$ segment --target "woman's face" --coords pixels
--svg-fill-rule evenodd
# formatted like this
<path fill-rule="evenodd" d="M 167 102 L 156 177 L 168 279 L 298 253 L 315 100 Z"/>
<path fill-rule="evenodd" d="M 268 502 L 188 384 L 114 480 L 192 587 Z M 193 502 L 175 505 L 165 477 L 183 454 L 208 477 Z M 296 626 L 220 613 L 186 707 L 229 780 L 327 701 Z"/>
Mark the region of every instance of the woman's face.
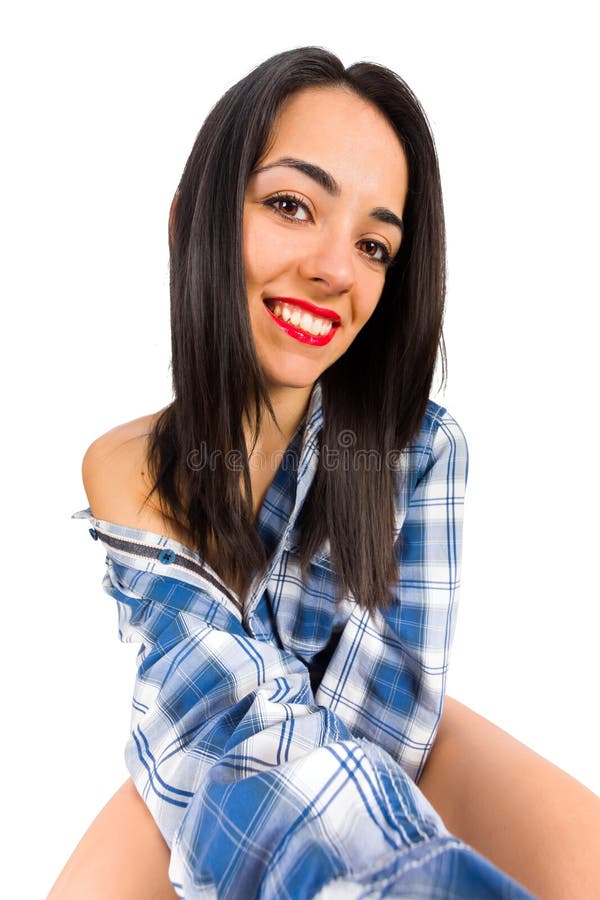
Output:
<path fill-rule="evenodd" d="M 244 210 L 244 260 L 251 326 L 258 357 L 270 389 L 290 387 L 309 390 L 320 375 L 344 353 L 374 311 L 383 289 L 387 265 L 399 250 L 402 237 L 401 222 L 408 185 L 406 156 L 392 127 L 376 108 L 344 88 L 307 88 L 291 96 L 283 106 L 271 146 L 248 181 Z"/>

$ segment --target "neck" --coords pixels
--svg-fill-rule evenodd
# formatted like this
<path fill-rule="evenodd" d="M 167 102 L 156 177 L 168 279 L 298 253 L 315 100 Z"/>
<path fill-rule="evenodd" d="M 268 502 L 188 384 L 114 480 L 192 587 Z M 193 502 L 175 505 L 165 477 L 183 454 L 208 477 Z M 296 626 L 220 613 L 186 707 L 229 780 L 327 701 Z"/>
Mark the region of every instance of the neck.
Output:
<path fill-rule="evenodd" d="M 275 415 L 276 421 L 267 413 L 263 415 L 255 449 L 282 445 L 286 447 L 295 433 L 306 411 L 313 385 L 301 388 L 280 387 L 269 389 L 269 398 Z M 246 421 L 244 427 L 248 449 L 252 446 L 252 430 Z"/>

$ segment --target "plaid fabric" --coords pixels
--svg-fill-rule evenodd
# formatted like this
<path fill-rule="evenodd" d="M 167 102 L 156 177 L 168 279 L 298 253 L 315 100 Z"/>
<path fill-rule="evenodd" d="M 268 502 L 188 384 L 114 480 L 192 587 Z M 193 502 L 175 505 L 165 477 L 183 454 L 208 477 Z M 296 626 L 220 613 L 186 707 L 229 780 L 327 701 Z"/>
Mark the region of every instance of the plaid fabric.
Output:
<path fill-rule="evenodd" d="M 462 516 L 468 452 L 461 429 L 447 411 L 430 401 L 420 434 L 401 456 L 402 485 L 397 494 L 396 518 L 398 569 L 397 602 L 388 610 L 367 614 L 349 597 L 334 603 L 336 581 L 325 548 L 313 559 L 307 581 L 300 578 L 296 521 L 317 467 L 322 419 L 320 385 L 316 383 L 304 423 L 292 441 L 263 503 L 257 526 L 271 558 L 267 574 L 255 580 L 245 607 L 196 553 L 165 536 L 96 519 L 87 508 L 73 515 L 91 520 L 90 534 L 107 549 L 103 589 L 117 601 L 120 639 L 141 642 L 133 700 L 131 736 L 126 749 L 126 765 L 171 849 L 170 877 L 179 896 L 244 898 L 375 897 L 526 897 L 527 893 L 450 835 L 414 783 L 422 771 L 440 719 L 458 589 Z"/>

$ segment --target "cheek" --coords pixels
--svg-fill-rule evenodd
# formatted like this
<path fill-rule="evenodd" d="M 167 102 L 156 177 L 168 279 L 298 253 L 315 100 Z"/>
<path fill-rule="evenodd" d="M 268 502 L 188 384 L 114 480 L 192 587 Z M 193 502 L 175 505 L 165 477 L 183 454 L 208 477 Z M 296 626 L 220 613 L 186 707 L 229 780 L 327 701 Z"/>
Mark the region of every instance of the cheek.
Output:
<path fill-rule="evenodd" d="M 264 248 L 261 247 L 261 242 L 253 240 L 252 235 L 248 235 L 245 241 L 244 252 L 244 261 L 247 283 L 255 285 L 263 281 L 268 274 L 268 268 L 267 261 L 264 257 Z"/>
<path fill-rule="evenodd" d="M 265 228 L 263 223 L 258 223 L 249 218 L 244 227 L 244 262 L 247 284 L 258 284 L 263 283 L 275 277 L 290 265 L 290 240 L 286 241 L 280 230 Z"/>
<path fill-rule="evenodd" d="M 369 319 L 376 309 L 382 293 L 385 281 L 385 275 L 376 273 L 369 273 L 369 277 L 366 277 L 360 286 L 360 291 L 357 295 L 357 299 L 355 303 L 355 316 L 358 324 L 362 325 Z"/>
<path fill-rule="evenodd" d="M 243 256 L 246 280 L 249 285 L 255 278 L 254 274 L 256 255 L 253 237 L 253 230 L 245 219 L 243 231 Z"/>

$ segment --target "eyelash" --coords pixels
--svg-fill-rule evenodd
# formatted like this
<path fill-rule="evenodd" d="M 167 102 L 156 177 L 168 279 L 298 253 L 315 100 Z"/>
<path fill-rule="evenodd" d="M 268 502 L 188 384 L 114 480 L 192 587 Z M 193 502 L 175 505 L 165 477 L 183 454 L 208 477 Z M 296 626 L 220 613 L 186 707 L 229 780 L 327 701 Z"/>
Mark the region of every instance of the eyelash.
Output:
<path fill-rule="evenodd" d="M 277 204 L 283 202 L 291 202 L 301 207 L 310 215 L 310 211 L 305 201 L 300 197 L 292 193 L 277 193 L 263 201 L 263 205 L 273 209 L 274 212 L 282 218 L 295 224 L 302 224 L 305 220 L 294 219 L 296 218 L 283 212 L 277 208 Z M 370 260 L 386 268 L 393 264 L 395 260 L 391 255 L 385 245 L 375 240 L 367 239 L 363 242 L 375 244 L 382 252 L 382 258 L 378 259 L 366 253 L 364 255 Z"/>

